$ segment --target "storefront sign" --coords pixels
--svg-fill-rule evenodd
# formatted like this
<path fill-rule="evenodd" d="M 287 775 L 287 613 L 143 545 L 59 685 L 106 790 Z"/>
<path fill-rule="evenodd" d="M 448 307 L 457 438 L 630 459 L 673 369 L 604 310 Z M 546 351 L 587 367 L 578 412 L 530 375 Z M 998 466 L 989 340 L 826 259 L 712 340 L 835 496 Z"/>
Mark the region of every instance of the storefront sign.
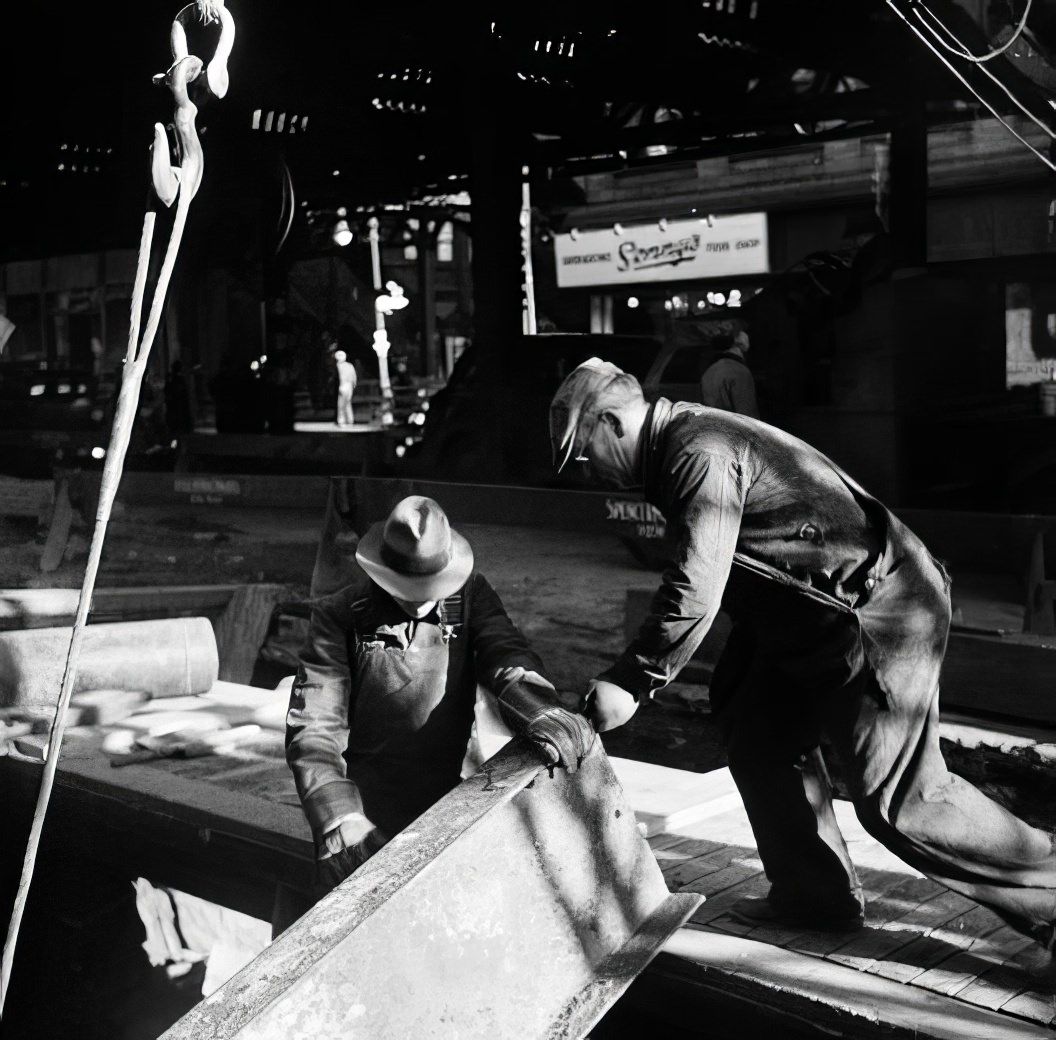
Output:
<path fill-rule="evenodd" d="M 769 272 L 767 221 L 765 212 L 713 217 L 710 227 L 706 218 L 626 227 L 618 233 L 615 229 L 591 230 L 556 235 L 554 239 L 558 288 L 566 287 L 694 280 Z"/>

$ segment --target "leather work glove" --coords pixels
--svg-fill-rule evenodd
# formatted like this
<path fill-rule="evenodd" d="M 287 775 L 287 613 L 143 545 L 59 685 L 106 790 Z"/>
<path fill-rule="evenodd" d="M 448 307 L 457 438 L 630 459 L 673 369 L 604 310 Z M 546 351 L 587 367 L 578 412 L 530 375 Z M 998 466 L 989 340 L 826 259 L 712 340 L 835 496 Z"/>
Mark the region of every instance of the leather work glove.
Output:
<path fill-rule="evenodd" d="M 340 819 L 337 824 L 323 835 L 318 858 L 323 859 L 337 855 L 347 850 L 358 856 L 359 847 L 365 846 L 366 855 L 362 857 L 361 863 L 380 847 L 382 843 L 372 822 L 362 813 L 353 813 Z"/>
<path fill-rule="evenodd" d="M 317 856 L 315 875 L 311 889 L 312 901 L 316 902 L 351 875 L 385 844 L 384 837 L 363 814 L 356 813 L 342 819 L 339 823 L 325 834 Z"/>
<path fill-rule="evenodd" d="M 592 680 L 585 701 L 584 713 L 597 732 L 602 733 L 620 726 L 629 721 L 638 709 L 639 702 L 637 697 L 615 684 L 604 680 Z"/>
<path fill-rule="evenodd" d="M 497 697 L 501 713 L 511 728 L 525 736 L 538 746 L 551 766 L 562 766 L 573 774 L 594 745 L 595 732 L 585 717 L 562 708 L 529 683 L 516 681 L 508 684 Z"/>

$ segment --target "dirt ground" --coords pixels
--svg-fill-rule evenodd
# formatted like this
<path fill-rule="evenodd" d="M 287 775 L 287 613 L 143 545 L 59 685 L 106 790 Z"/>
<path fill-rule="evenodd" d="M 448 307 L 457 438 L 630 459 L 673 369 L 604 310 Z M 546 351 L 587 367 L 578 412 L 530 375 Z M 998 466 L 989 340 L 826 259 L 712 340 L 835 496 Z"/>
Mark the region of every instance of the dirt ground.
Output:
<path fill-rule="evenodd" d="M 588 681 L 613 661 L 626 645 L 625 620 L 627 591 L 654 589 L 660 573 L 644 568 L 617 538 L 519 526 L 469 524 L 459 528 L 474 548 L 477 566 L 499 593 L 509 613 L 543 658 L 550 678 L 570 703 L 586 691 Z M 293 598 L 307 597 L 323 517 L 310 510 L 254 510 L 223 507 L 126 507 L 118 500 L 105 532 L 96 588 L 273 582 L 288 585 Z M 605 742 L 610 751 L 703 771 L 724 764 L 707 713 L 707 688 L 696 682 L 675 682 L 652 704 L 644 705 L 632 723 Z M 81 588 L 92 533 L 83 515 L 77 514 L 61 564 L 46 574 L 40 567 L 45 531 L 30 520 L 0 522 L 0 598 L 4 589 L 45 588 Z M 671 710 L 690 716 L 700 735 L 690 748 L 666 729 Z M 653 710 L 662 704 L 667 714 Z"/>
<path fill-rule="evenodd" d="M 628 589 L 654 589 L 660 575 L 642 567 L 619 540 L 515 526 L 464 525 L 459 528 L 474 548 L 477 566 L 499 592 L 511 617 L 538 650 L 554 683 L 570 702 L 585 692 L 589 679 L 610 664 L 625 646 L 625 610 Z M 308 510 L 267 511 L 223 508 L 122 507 L 118 503 L 107 529 L 96 588 L 269 582 L 288 585 L 293 598 L 307 596 L 323 517 Z M 123 879 L 82 871 L 72 889 L 61 862 L 50 872 L 47 858 L 42 860 L 35 892 L 62 892 L 73 909 L 64 916 L 30 907 L 21 955 L 25 964 L 30 936 L 50 936 L 44 948 L 65 972 L 74 972 L 91 1003 L 90 1023 L 79 1015 L 77 1002 L 65 1003 L 54 1013 L 86 1040 L 150 1040 L 198 1000 L 200 977 L 193 975 L 173 983 L 148 966 L 139 947 L 143 931 Z M 674 683 L 658 702 L 644 705 L 629 724 L 604 736 L 607 753 L 704 771 L 726 764 L 707 708 L 706 687 L 692 683 Z M 0 522 L 0 606 L 6 589 L 82 587 L 91 533 L 82 515 L 77 517 L 61 565 L 47 573 L 40 569 L 46 529 L 31 520 Z M 104 960 L 91 954 L 92 927 L 105 931 L 116 954 Z M 613 1013 L 605 1037 L 625 1035 L 631 1012 Z M 83 923 L 85 905 L 103 908 L 87 928 Z M 27 1040 L 57 1035 L 46 1027 L 41 1034 L 26 1033 Z M 739 1030 L 708 1035 L 745 1035 Z M 687 719 L 695 736 L 687 741 Z"/>

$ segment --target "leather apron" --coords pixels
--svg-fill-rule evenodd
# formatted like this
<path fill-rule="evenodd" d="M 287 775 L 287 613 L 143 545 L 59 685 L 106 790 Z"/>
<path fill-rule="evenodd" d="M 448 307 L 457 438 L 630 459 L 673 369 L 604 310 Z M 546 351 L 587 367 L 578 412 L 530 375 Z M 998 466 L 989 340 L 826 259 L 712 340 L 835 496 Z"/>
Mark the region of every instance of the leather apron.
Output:
<path fill-rule="evenodd" d="M 434 613 L 427 619 L 357 631 L 350 652 L 353 695 L 349 713 L 350 737 L 345 755 L 349 778 L 355 782 L 363 799 L 364 813 L 389 839 L 457 785 L 472 726 L 475 684 L 462 681 L 467 671 L 460 666 L 464 653 L 460 625 L 443 624 Z"/>

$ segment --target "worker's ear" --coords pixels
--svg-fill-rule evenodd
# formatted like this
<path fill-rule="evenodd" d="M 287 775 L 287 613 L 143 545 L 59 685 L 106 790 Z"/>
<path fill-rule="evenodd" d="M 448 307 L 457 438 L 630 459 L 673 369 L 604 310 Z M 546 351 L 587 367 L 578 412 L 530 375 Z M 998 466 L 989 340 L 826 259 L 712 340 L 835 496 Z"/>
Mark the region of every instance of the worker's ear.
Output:
<path fill-rule="evenodd" d="M 600 422 L 607 424 L 612 428 L 617 438 L 622 438 L 623 434 L 623 426 L 618 416 L 611 412 L 603 412 L 600 417 Z"/>

